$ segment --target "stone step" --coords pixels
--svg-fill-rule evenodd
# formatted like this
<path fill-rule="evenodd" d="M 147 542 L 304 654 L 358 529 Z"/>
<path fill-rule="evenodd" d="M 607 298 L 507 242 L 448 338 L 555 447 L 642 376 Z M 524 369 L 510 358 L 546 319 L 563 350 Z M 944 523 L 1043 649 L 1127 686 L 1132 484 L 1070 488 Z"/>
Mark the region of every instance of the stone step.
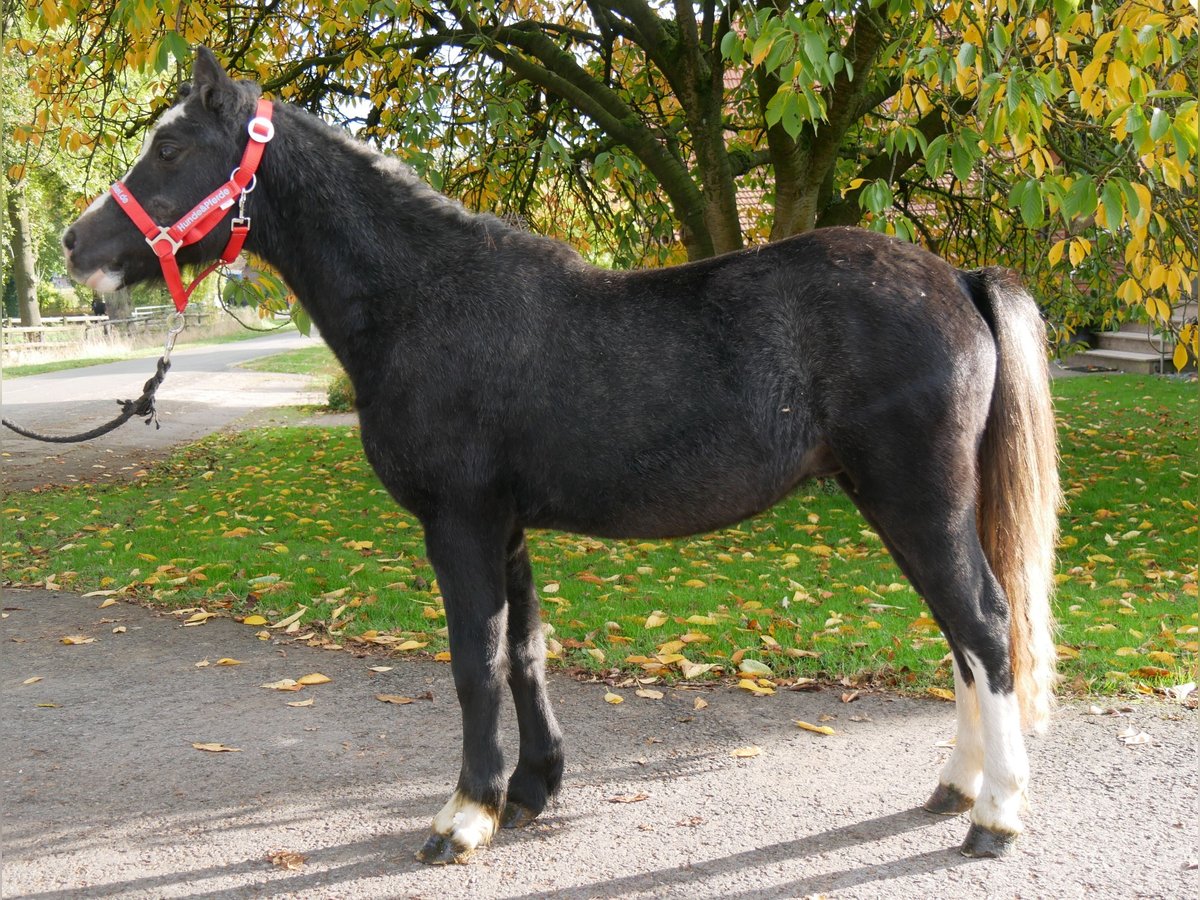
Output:
<path fill-rule="evenodd" d="M 1130 330 L 1124 330 L 1112 332 L 1101 332 L 1096 336 L 1099 349 L 1159 354 L 1165 352 L 1168 357 L 1173 352 L 1174 343 L 1160 334 L 1149 333 L 1143 326 L 1136 331 Z"/>
<path fill-rule="evenodd" d="M 1097 349 L 1080 352 L 1071 356 L 1068 360 L 1070 367 L 1091 366 L 1138 374 L 1156 374 L 1161 371 L 1162 357 L 1157 353 L 1150 353 L 1103 349 Z M 1170 364 L 1169 357 L 1166 362 Z"/>

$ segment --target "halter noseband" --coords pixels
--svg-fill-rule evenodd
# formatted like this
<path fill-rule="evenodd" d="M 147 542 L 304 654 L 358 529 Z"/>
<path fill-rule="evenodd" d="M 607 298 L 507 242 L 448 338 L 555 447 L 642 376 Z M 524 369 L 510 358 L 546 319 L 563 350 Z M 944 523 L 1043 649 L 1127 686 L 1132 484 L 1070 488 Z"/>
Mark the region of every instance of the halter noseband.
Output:
<path fill-rule="evenodd" d="M 114 182 L 109 193 L 142 233 L 159 260 L 167 286 L 178 312 L 182 313 L 197 285 L 219 265 L 233 262 L 241 251 L 250 227 L 250 218 L 245 215 L 245 196 L 256 188 L 255 174 L 267 144 L 274 137 L 274 128 L 271 118 L 273 109 L 271 101 L 259 98 L 256 113 L 246 127 L 250 136 L 240 164 L 232 173 L 229 180 L 211 193 L 172 226 L 161 226 L 154 222 L 121 181 Z M 239 205 L 238 213 L 231 222 L 231 236 L 219 259 L 200 273 L 188 287 L 183 286 L 176 254 L 184 247 L 200 241 L 216 226 L 236 201 Z"/>

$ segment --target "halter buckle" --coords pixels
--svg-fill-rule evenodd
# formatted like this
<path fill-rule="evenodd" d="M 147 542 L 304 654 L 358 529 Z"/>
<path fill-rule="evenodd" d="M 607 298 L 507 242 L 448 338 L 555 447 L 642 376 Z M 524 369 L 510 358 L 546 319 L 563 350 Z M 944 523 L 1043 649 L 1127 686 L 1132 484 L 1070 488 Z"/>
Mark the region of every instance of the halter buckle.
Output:
<path fill-rule="evenodd" d="M 145 239 L 158 258 L 164 258 L 168 256 L 175 256 L 183 246 L 183 242 L 172 237 L 168 228 L 161 225 L 157 233 L 146 235 Z M 162 249 L 161 241 L 166 241 L 169 249 Z"/>

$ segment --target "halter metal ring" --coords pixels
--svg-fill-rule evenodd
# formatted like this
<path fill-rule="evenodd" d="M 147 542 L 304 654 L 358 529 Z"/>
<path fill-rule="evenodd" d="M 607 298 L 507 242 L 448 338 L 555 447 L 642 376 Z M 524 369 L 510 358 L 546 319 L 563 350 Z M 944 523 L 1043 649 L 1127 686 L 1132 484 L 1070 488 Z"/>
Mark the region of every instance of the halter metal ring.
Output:
<path fill-rule="evenodd" d="M 256 188 L 257 178 L 256 174 L 252 174 L 251 178 L 247 185 L 241 189 L 241 194 L 247 194 L 251 192 Z M 241 167 L 239 165 L 231 172 L 230 181 L 235 181 L 235 176 L 241 171 Z"/>
<path fill-rule="evenodd" d="M 186 316 L 181 312 L 174 312 L 169 319 L 169 327 L 164 344 L 164 359 L 169 359 L 178 335 L 183 331 L 186 324 Z"/>

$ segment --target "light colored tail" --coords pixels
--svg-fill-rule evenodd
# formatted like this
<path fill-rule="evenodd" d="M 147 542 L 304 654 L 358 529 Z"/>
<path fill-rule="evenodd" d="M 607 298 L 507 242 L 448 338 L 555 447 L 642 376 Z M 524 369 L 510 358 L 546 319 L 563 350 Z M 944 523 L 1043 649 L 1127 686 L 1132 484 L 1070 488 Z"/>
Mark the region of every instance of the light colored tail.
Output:
<path fill-rule="evenodd" d="M 1013 677 L 1024 729 L 1044 733 L 1053 703 L 1056 654 L 1051 598 L 1054 586 L 1055 550 L 1061 497 L 1057 467 L 1056 428 L 1049 386 L 1045 332 L 1036 304 L 1011 271 L 989 267 L 976 273 L 983 282 L 998 350 L 997 378 L 980 453 L 980 492 L 978 528 L 984 551 L 1010 605 Z"/>

